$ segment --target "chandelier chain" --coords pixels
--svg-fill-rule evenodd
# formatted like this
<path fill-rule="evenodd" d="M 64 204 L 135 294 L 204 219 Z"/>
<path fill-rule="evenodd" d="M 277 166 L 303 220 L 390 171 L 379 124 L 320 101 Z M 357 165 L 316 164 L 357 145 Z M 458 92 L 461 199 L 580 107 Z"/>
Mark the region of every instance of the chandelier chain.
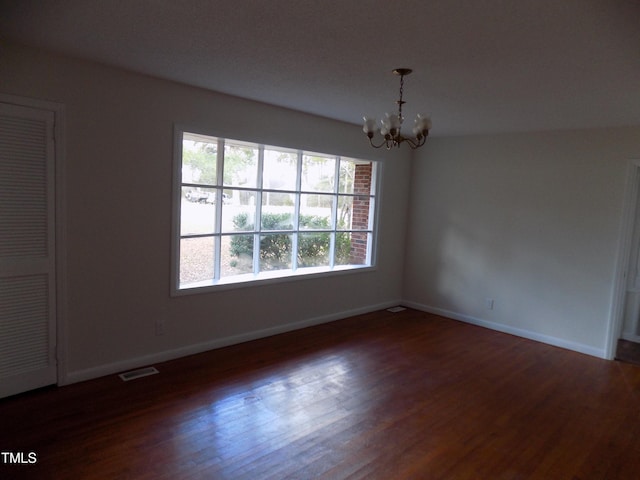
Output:
<path fill-rule="evenodd" d="M 399 116 L 400 124 L 403 121 L 402 110 L 403 103 L 405 103 L 403 100 L 403 93 L 404 79 L 404 75 L 400 75 L 400 88 L 399 93 L 400 91 L 400 97 L 398 101 Z"/>

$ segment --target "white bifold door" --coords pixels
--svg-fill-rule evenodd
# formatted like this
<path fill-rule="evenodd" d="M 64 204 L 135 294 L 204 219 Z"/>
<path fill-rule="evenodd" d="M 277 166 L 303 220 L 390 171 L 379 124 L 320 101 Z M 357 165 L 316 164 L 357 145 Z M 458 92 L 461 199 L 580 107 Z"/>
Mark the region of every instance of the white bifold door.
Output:
<path fill-rule="evenodd" d="M 0 398 L 54 383 L 57 379 L 56 353 L 55 220 L 55 178 L 54 112 L 0 103 Z"/>

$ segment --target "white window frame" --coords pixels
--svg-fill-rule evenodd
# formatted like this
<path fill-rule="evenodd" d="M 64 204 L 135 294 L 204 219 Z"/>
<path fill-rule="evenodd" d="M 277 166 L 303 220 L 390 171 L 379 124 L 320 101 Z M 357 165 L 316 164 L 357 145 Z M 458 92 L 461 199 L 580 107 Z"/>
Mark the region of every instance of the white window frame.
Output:
<path fill-rule="evenodd" d="M 292 263 L 292 269 L 262 271 L 258 273 L 219 278 L 220 238 L 222 234 L 220 227 L 222 202 L 217 200 L 216 230 L 213 234 L 216 253 L 214 257 L 214 279 L 180 288 L 180 272 L 181 216 L 182 187 L 186 185 L 182 180 L 182 164 L 183 134 L 203 135 L 219 141 L 218 151 L 225 140 L 234 144 L 246 144 L 259 149 L 258 184 L 246 190 L 257 191 L 257 197 L 262 197 L 262 193 L 272 191 L 262 186 L 262 171 L 263 153 L 265 149 L 281 149 L 285 151 L 296 151 L 300 160 L 302 154 L 336 158 L 336 179 L 339 179 L 340 158 L 357 159 L 352 157 L 308 151 L 282 146 L 277 146 L 228 138 L 193 128 L 175 125 L 174 130 L 172 223 L 171 280 L 171 292 L 173 296 L 201 293 L 217 290 L 236 288 L 266 283 L 277 283 L 324 276 L 341 275 L 377 269 L 377 233 L 382 164 L 379 160 L 361 159 L 373 163 L 370 197 L 373 205 L 370 210 L 367 249 L 368 263 L 360 265 L 334 265 L 334 241 L 331 241 L 330 266 L 297 268 L 295 259 L 296 255 L 299 214 L 299 201 L 296 202 Z M 220 201 L 222 190 L 236 187 L 223 186 L 223 162 L 219 154 L 217 169 L 218 198 Z M 338 208 L 333 208 L 334 219 L 330 231 L 334 239 L 336 233 L 351 232 L 364 232 L 360 229 L 346 230 L 338 229 L 335 220 Z M 320 193 L 301 190 L 300 181 L 300 171 L 302 162 L 298 160 L 298 183 L 295 191 L 273 191 L 278 193 L 292 193 L 296 195 L 307 193 Z M 338 180 L 332 192 L 328 193 L 334 196 L 333 202 L 337 202 L 339 197 L 346 194 L 339 192 Z M 253 235 L 257 239 L 262 233 L 258 220 L 256 230 L 246 233 Z M 253 264 L 259 263 L 259 255 L 255 254 Z M 256 211 L 260 213 L 260 200 L 257 200 Z M 358 196 L 354 193 L 345 196 Z"/>

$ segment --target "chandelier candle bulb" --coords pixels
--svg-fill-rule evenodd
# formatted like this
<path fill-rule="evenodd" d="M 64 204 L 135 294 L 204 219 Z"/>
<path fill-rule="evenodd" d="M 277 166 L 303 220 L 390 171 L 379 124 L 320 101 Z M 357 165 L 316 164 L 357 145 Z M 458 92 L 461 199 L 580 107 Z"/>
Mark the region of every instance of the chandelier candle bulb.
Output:
<path fill-rule="evenodd" d="M 391 130 L 399 130 L 401 126 L 401 119 L 399 115 L 391 114 L 387 114 L 390 127 Z"/>
<path fill-rule="evenodd" d="M 367 117 L 363 117 L 364 123 L 363 130 L 366 134 L 370 135 L 369 134 L 373 135 L 378 129 L 377 127 L 377 123 L 375 118 Z"/>
<path fill-rule="evenodd" d="M 427 117 L 425 117 L 420 114 L 419 113 L 416 117 L 414 124 L 413 132 L 416 137 L 425 136 L 428 132 L 431 127 L 431 120 Z"/>
<path fill-rule="evenodd" d="M 406 68 L 398 68 L 393 70 L 393 73 L 400 76 L 400 93 L 399 98 L 396 102 L 398 109 L 398 114 L 393 114 L 387 113 L 380 121 L 379 131 L 383 138 L 382 142 L 376 146 L 373 139 L 378 128 L 375 119 L 371 117 L 363 117 L 364 123 L 363 130 L 369 139 L 371 145 L 375 148 L 380 148 L 384 146 L 388 149 L 395 147 L 399 147 L 401 143 L 406 142 L 412 149 L 416 149 L 424 144 L 432 125 L 430 118 L 417 114 L 412 132 L 415 138 L 410 138 L 404 137 L 401 133 L 402 124 L 404 119 L 402 113 L 403 106 L 406 102 L 403 99 L 404 76 L 409 75 L 413 70 Z"/>

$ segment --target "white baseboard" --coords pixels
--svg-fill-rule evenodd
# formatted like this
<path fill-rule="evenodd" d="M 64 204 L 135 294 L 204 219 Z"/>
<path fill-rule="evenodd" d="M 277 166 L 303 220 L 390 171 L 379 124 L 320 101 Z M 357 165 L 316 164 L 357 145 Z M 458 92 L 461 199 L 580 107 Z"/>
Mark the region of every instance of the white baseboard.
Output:
<path fill-rule="evenodd" d="M 640 335 L 637 335 L 629 333 L 622 332 L 621 334 L 621 338 L 625 340 L 632 341 L 630 342 L 640 343 Z"/>
<path fill-rule="evenodd" d="M 471 324 L 497 331 L 521 337 L 570 350 L 600 358 L 607 359 L 605 350 L 582 344 L 538 333 L 533 331 L 521 329 L 455 312 L 410 301 L 403 301 L 402 305 L 422 311 L 438 315 Z"/>
<path fill-rule="evenodd" d="M 64 379 L 59 380 L 58 385 L 66 385 L 96 378 L 171 360 L 190 355 L 245 342 L 325 323 L 379 310 L 398 305 L 402 302 L 398 300 L 330 314 L 268 328 L 217 339 L 142 356 L 102 365 L 86 369 L 69 372 Z"/>

